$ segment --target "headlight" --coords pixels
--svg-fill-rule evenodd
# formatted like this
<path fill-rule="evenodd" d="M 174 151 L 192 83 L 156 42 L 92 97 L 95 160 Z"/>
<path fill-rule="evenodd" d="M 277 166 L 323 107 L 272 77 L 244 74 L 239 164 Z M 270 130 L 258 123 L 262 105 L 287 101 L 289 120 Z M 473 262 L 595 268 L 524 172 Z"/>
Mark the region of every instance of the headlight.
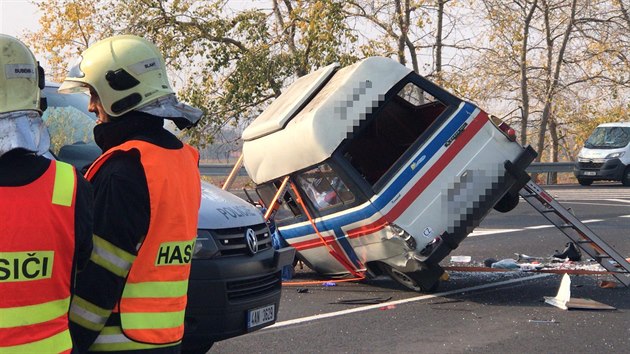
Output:
<path fill-rule="evenodd" d="M 621 151 L 623 152 L 615 152 L 607 155 L 606 158 L 609 159 L 615 158 L 619 158 L 623 156 L 625 152 Z"/>
<path fill-rule="evenodd" d="M 219 251 L 214 239 L 208 230 L 198 230 L 197 237 L 193 254 L 193 259 L 209 259 L 214 257 Z"/>
<path fill-rule="evenodd" d="M 393 223 L 389 225 L 390 230 L 394 233 L 394 235 L 404 240 L 407 245 L 411 250 L 415 250 L 416 248 L 416 240 L 408 233 L 403 229 L 397 225 Z"/>

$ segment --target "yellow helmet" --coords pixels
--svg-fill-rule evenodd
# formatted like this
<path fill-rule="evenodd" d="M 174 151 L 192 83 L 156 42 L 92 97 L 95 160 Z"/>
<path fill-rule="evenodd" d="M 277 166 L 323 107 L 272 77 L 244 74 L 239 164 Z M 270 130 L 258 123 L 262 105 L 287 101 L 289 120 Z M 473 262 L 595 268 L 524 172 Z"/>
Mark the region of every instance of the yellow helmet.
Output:
<path fill-rule="evenodd" d="M 62 93 L 68 93 L 86 89 L 87 84 L 97 93 L 107 114 L 113 117 L 117 117 L 136 108 L 156 100 L 161 97 L 174 93 L 168 81 L 164 60 L 156 46 L 143 38 L 132 35 L 120 35 L 107 38 L 93 44 L 83 52 L 80 59 L 69 71 L 58 91 Z"/>
<path fill-rule="evenodd" d="M 4 113 L 25 110 L 35 110 L 41 112 L 40 105 L 40 91 L 44 86 L 43 71 L 39 66 L 33 54 L 27 46 L 17 39 L 11 36 L 0 34 L 0 113 Z"/>

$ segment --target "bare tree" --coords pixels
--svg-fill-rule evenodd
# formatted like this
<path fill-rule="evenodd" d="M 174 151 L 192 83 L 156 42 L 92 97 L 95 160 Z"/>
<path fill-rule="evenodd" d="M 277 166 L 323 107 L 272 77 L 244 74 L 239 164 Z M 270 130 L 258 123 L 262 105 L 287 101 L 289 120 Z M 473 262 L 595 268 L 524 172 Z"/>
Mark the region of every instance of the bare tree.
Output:
<path fill-rule="evenodd" d="M 520 51 L 520 74 L 521 78 L 520 83 L 522 113 L 520 131 L 520 143 L 524 146 L 527 142 L 527 129 L 530 111 L 529 84 L 527 75 L 528 63 L 527 65 L 528 57 L 529 33 L 533 16 L 537 8 L 537 0 L 534 0 L 531 4 L 526 0 L 523 5 L 523 10 L 526 14 L 523 26 L 523 33 Z"/>
<path fill-rule="evenodd" d="M 564 31 L 561 37 L 561 43 L 559 48 L 556 53 L 555 45 L 556 35 L 553 30 L 558 26 L 550 22 L 550 15 L 552 11 L 561 9 L 561 6 L 556 8 L 547 0 L 541 0 L 544 17 L 544 27 L 547 53 L 544 86 L 544 106 L 540 123 L 540 127 L 538 135 L 537 150 L 543 152 L 545 145 L 545 135 L 549 119 L 553 120 L 552 113 L 553 103 L 557 89 L 560 75 L 568 42 L 574 29 L 574 23 L 576 14 L 577 0 L 572 0 L 570 6 L 570 16 L 564 22 Z M 553 141 L 551 155 L 553 161 L 557 161 L 557 141 Z M 557 133 L 555 130 L 556 124 L 552 133 L 557 138 Z M 539 154 L 536 160 L 541 161 L 542 154 Z"/>

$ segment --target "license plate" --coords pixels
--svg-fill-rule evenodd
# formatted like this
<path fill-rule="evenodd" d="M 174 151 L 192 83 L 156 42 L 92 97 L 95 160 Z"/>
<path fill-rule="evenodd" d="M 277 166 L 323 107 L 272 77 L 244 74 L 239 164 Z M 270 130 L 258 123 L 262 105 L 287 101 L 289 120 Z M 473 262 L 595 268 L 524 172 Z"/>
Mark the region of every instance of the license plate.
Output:
<path fill-rule="evenodd" d="M 273 322 L 275 319 L 275 306 L 276 305 L 272 304 L 267 306 L 255 309 L 249 310 L 248 313 L 248 317 L 247 326 L 248 330 L 262 325 L 266 323 Z"/>
<path fill-rule="evenodd" d="M 596 172 L 592 171 L 586 171 L 585 170 L 584 175 L 589 176 L 595 176 L 596 174 Z"/>

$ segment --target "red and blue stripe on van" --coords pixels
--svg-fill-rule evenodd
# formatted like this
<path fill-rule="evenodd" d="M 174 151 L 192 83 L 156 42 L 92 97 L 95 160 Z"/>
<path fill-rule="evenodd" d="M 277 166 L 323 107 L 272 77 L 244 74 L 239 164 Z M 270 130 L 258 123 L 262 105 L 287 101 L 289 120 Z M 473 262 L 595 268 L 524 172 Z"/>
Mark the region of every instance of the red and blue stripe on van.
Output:
<path fill-rule="evenodd" d="M 316 224 L 321 234 L 328 234 L 332 231 L 334 235 L 324 237 L 325 241 L 338 252 L 343 255 L 358 269 L 364 268 L 348 239 L 361 237 L 375 232 L 381 229 L 398 218 L 410 205 L 437 177 L 465 147 L 489 120 L 487 114 L 481 110 L 473 117 L 476 107 L 470 103 L 465 102 L 441 131 L 412 159 L 407 167 L 370 203 L 366 203 L 358 210 L 340 215 L 331 215 L 317 219 Z M 284 239 L 299 251 L 320 247 L 325 245 L 315 233 L 310 223 L 294 227 L 290 225 L 280 229 Z M 438 159 L 411 188 L 387 213 L 370 223 L 344 232 L 341 227 L 372 218 L 380 211 L 384 209 L 400 192 L 425 166 L 435 155 L 441 153 Z M 441 151 L 445 144 L 460 128 L 465 122 L 469 124 L 450 145 Z M 312 239 L 296 242 L 290 240 L 308 235 L 313 235 Z M 415 162 L 415 166 L 411 168 L 411 162 Z"/>

